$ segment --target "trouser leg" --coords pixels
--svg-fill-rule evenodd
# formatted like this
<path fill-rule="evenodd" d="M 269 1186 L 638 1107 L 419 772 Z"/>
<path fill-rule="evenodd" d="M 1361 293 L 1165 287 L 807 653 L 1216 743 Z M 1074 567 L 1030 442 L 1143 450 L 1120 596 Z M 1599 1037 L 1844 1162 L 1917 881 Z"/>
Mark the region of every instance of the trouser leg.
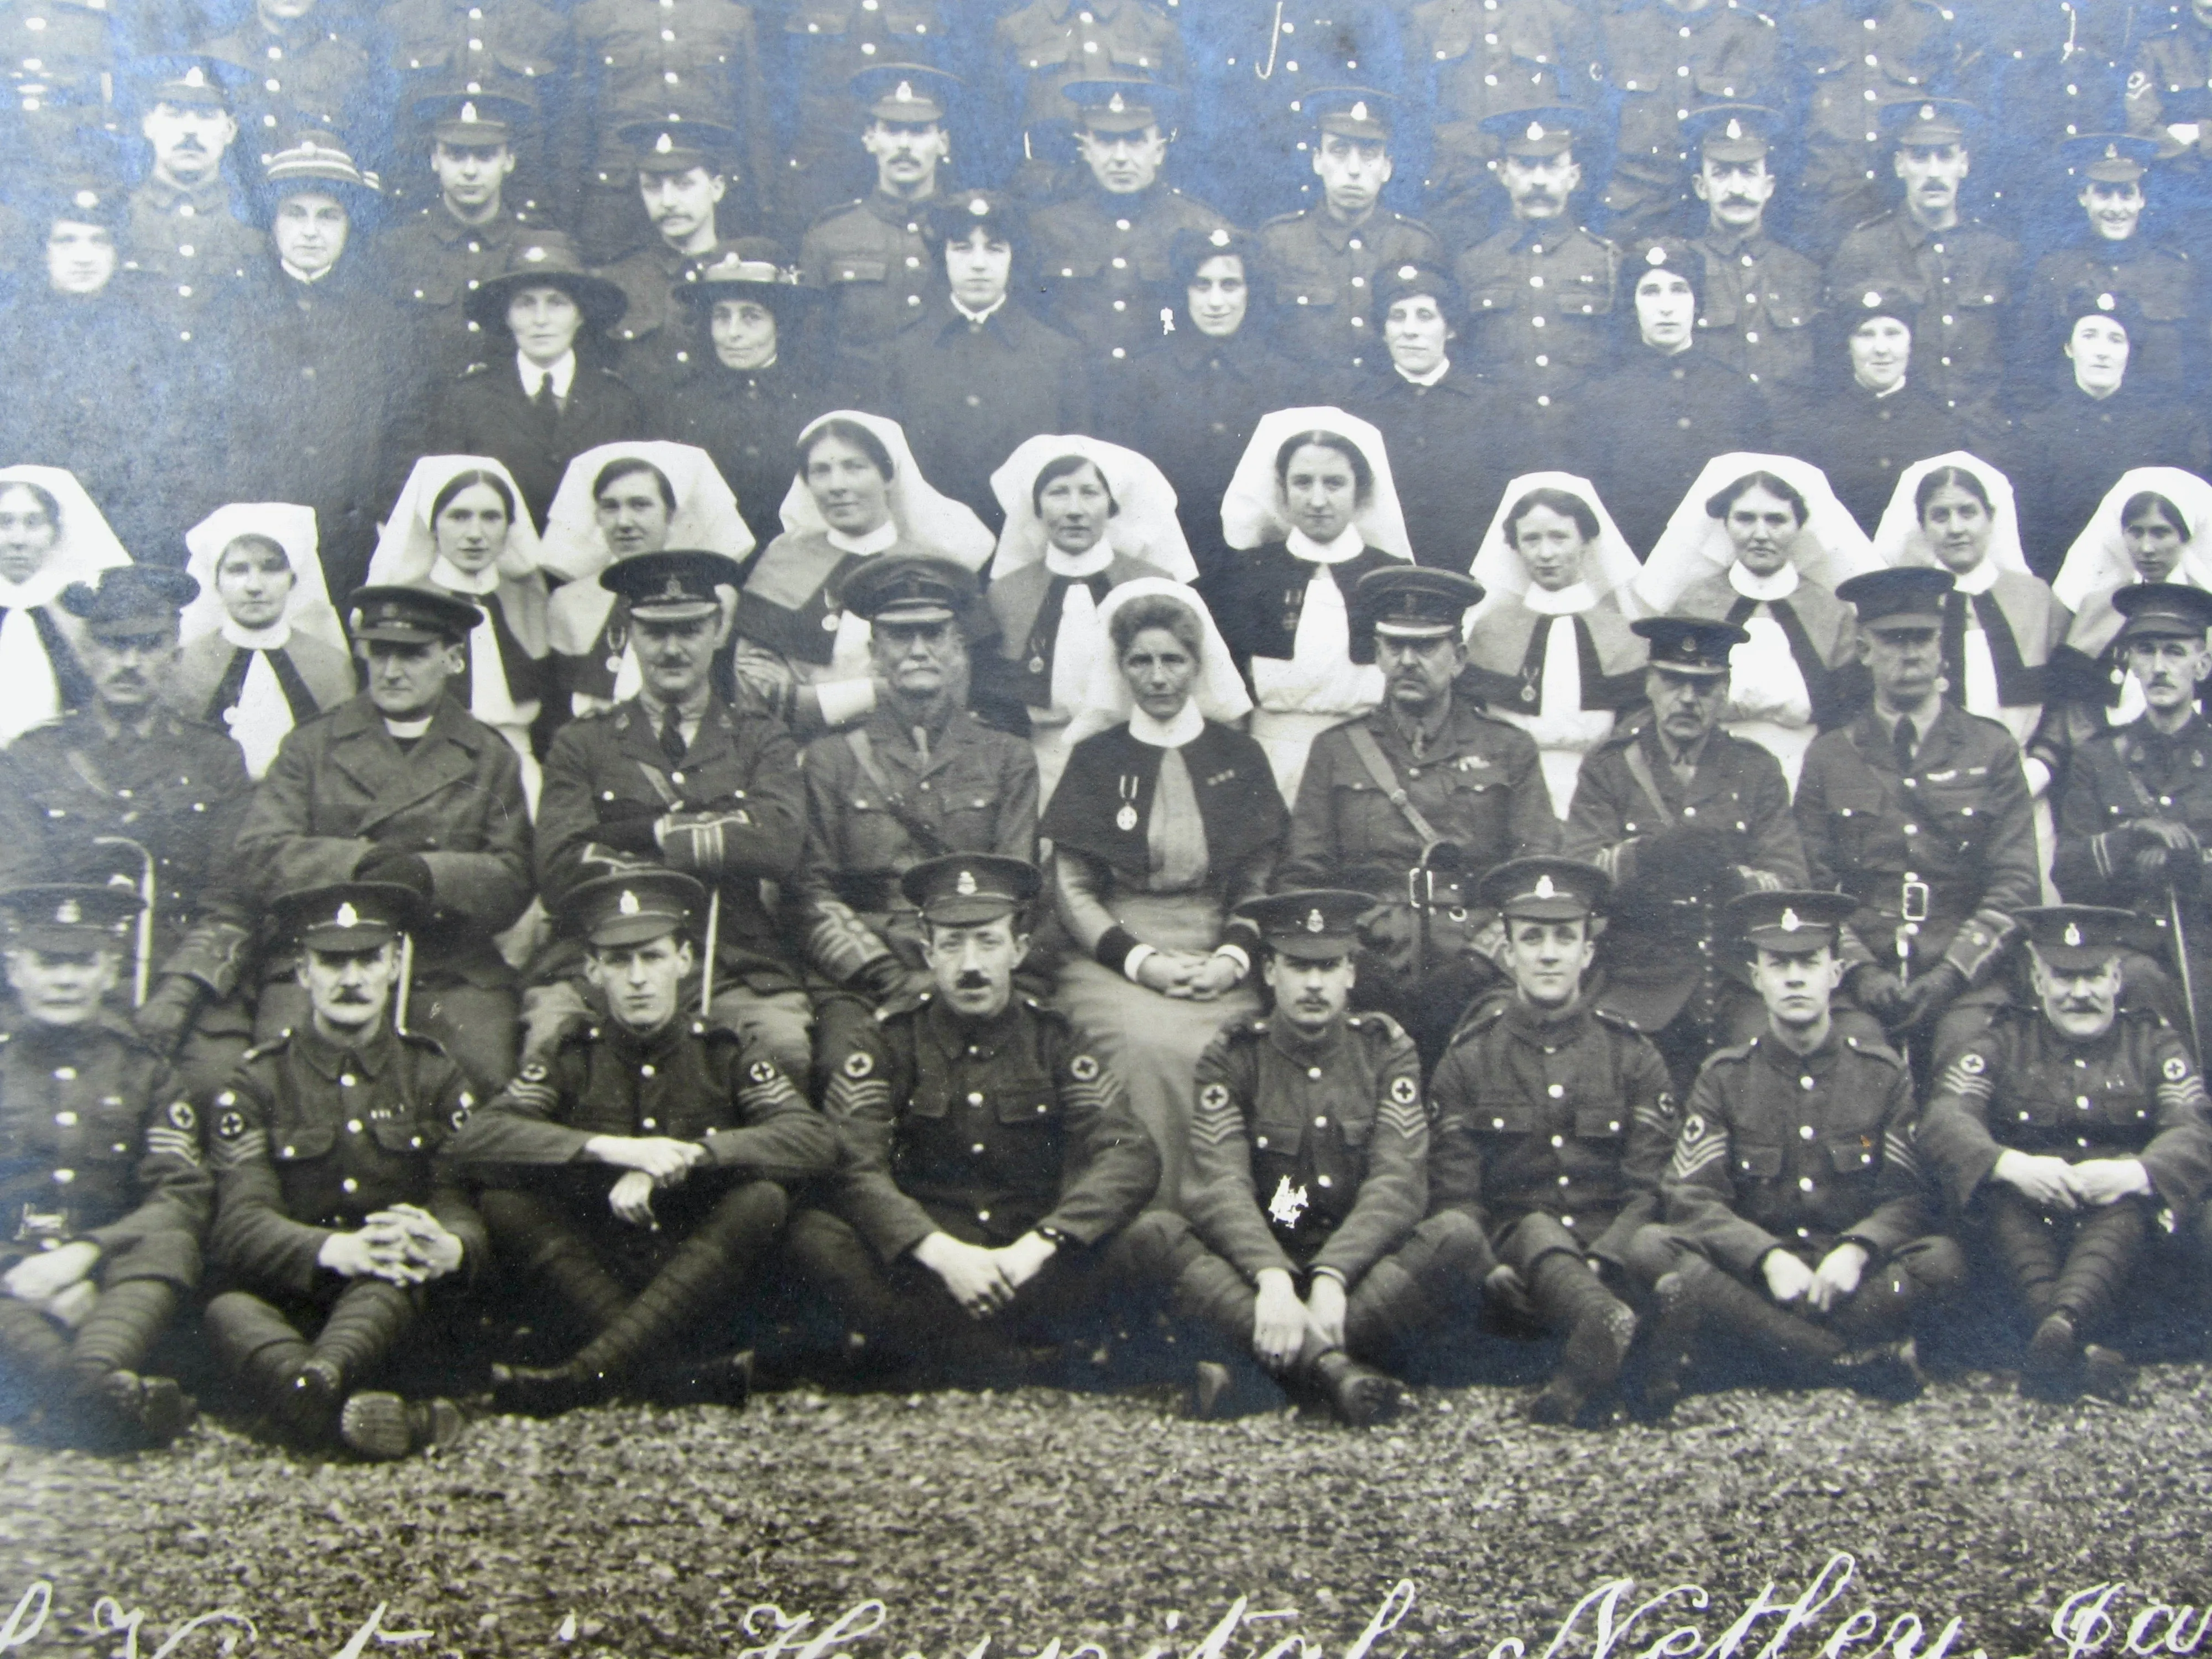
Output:
<path fill-rule="evenodd" d="M 1729 1334 L 1799 1378 L 1811 1377 L 1842 1358 L 1848 1350 L 1842 1337 L 1777 1304 L 1762 1291 L 1717 1267 L 1704 1274 L 1697 1291 L 1702 1304 L 1701 1333 Z"/>
<path fill-rule="evenodd" d="M 575 981 L 565 979 L 526 988 L 520 997 L 520 1064 L 544 1063 L 549 1059 L 562 1030 L 574 1019 L 593 1014 L 595 1009 Z"/>
<path fill-rule="evenodd" d="M 106 1376 L 117 1370 L 137 1370 L 173 1316 L 180 1297 L 175 1286 L 161 1279 L 135 1279 L 104 1288 L 71 1345 L 70 1364 L 80 1387 L 95 1386 Z"/>
<path fill-rule="evenodd" d="M 62 1327 L 39 1309 L 10 1297 L 0 1296 L 0 1362 L 29 1393 L 44 1394 L 62 1387 L 70 1373 L 70 1340 Z"/>
<path fill-rule="evenodd" d="M 586 1374 L 622 1375 L 680 1337 L 688 1325 L 719 1295 L 747 1275 L 783 1230 L 789 1204 L 782 1188 L 768 1181 L 750 1181 L 734 1187 L 720 1197 L 705 1220 L 675 1250 L 640 1293 L 570 1360 L 569 1368 Z"/>
<path fill-rule="evenodd" d="M 416 1292 L 380 1279 L 356 1278 L 342 1289 L 311 1346 L 310 1357 L 328 1361 L 337 1367 L 342 1389 L 353 1386 L 380 1364 L 414 1321 L 419 1305 Z"/>
<path fill-rule="evenodd" d="M 717 991 L 710 1003 L 709 1018 L 718 1024 L 738 1032 L 750 1048 L 761 1049 L 793 1079 L 805 1079 L 811 1074 L 813 1008 L 803 989 L 757 992 L 741 985 Z"/>
<path fill-rule="evenodd" d="M 1376 1264 L 1352 1291 L 1346 1321 L 1346 1346 L 1356 1357 L 1386 1365 L 1421 1334 L 1456 1316 L 1471 1317 L 1479 1306 L 1482 1280 L 1493 1259 L 1479 1224 L 1459 1211 L 1446 1211 L 1423 1220 L 1402 1248 Z"/>
<path fill-rule="evenodd" d="M 2004 1273 L 2035 1322 L 2040 1322 L 2056 1310 L 2055 1293 L 2066 1253 L 2062 1219 L 2046 1213 L 2009 1188 L 1992 1188 L 1983 1199 L 1987 1236 Z"/>
<path fill-rule="evenodd" d="M 876 1252 L 847 1222 L 822 1210 L 806 1210 L 793 1218 L 785 1237 L 787 1255 L 800 1279 L 831 1303 L 848 1328 L 869 1342 L 895 1352 L 912 1354 L 927 1342 L 927 1311 L 901 1293 Z"/>
<path fill-rule="evenodd" d="M 1208 1249 L 1182 1218 L 1170 1212 L 1147 1212 L 1128 1230 L 1135 1257 L 1157 1282 L 1169 1287 L 1171 1310 L 1179 1317 L 1202 1326 L 1231 1353 L 1249 1357 L 1252 1349 L 1256 1294 L 1235 1267 Z"/>
<path fill-rule="evenodd" d="M 304 1402 L 295 1385 L 312 1352 L 310 1343 L 281 1311 L 259 1297 L 245 1291 L 228 1291 L 215 1297 L 204 1310 L 204 1327 L 215 1355 L 258 1406 L 276 1414 L 302 1437 L 319 1437 L 335 1426 L 334 1416 L 325 1421 L 335 1403 L 319 1396 Z"/>
<path fill-rule="evenodd" d="M 1532 1301 L 1547 1323 L 1565 1334 L 1566 1340 L 1556 1372 L 1530 1405 L 1530 1413 L 1538 1421 L 1571 1424 L 1587 1403 L 1607 1395 L 1617 1382 L 1636 1332 L 1636 1316 L 1627 1305 L 1608 1291 L 1578 1249 L 1564 1247 L 1545 1250 L 1524 1272 Z"/>
<path fill-rule="evenodd" d="M 613 1321 L 630 1298 L 626 1287 L 599 1261 L 583 1232 L 557 1204 L 533 1194 L 510 1189 L 489 1189 L 480 1194 L 478 1208 L 499 1254 L 524 1277 L 544 1285 L 577 1328 L 594 1336 Z"/>
<path fill-rule="evenodd" d="M 1961 1290 L 1968 1275 L 1965 1254 L 1948 1236 L 1930 1235 L 1911 1242 L 1897 1249 L 1878 1267 L 1869 1272 L 1849 1301 L 1831 1318 L 1831 1328 L 1855 1349 L 1909 1335 L 1917 1314 L 1948 1302 Z"/>
<path fill-rule="evenodd" d="M 516 1074 L 520 993 L 508 987 L 481 987 L 462 982 L 430 986 L 418 981 L 410 993 L 408 1018 L 410 1028 L 437 1039 L 468 1077 L 482 1100 L 495 1093 Z"/>
<path fill-rule="evenodd" d="M 2067 1315 L 2081 1334 L 2092 1335 L 2109 1322 L 2121 1291 L 2140 1258 L 2148 1239 L 2148 1206 L 2130 1198 L 2075 1217 L 2072 1238 L 2053 1290 L 2053 1310 Z"/>

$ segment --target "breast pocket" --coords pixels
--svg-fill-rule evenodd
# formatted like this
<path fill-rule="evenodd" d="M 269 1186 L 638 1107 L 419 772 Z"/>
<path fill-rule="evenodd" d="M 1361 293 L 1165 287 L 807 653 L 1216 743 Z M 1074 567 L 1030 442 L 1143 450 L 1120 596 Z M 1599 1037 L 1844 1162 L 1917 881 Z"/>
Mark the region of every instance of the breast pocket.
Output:
<path fill-rule="evenodd" d="M 1831 791 L 1828 802 L 1831 836 L 1837 865 L 1853 868 L 1869 862 L 1887 829 L 1887 802 L 1879 789 Z"/>
<path fill-rule="evenodd" d="M 299 1127 L 270 1137 L 270 1157 L 279 1165 L 305 1165 L 329 1157 L 336 1143 L 337 1130 L 331 1126 Z"/>
<path fill-rule="evenodd" d="M 1455 1115 L 1446 1124 L 1455 1121 L 1463 1124 L 1470 1133 L 1484 1136 L 1518 1136 L 1534 1133 L 1537 1127 L 1537 1115 L 1528 1108 L 1498 1103 L 1479 1105 L 1470 1113 Z"/>
<path fill-rule="evenodd" d="M 1502 780 L 1455 771 L 1449 778 L 1446 821 L 1437 826 L 1442 833 L 1459 842 L 1478 867 L 1486 868 L 1505 857 L 1510 793 Z"/>
<path fill-rule="evenodd" d="M 1878 1136 L 1833 1139 L 1827 1143 L 1826 1150 L 1832 1166 L 1838 1175 L 1872 1174 L 1877 1170 L 1881 1157 L 1881 1145 Z"/>
<path fill-rule="evenodd" d="M 891 867 L 908 849 L 908 838 L 903 828 L 874 793 L 847 797 L 843 835 L 845 866 L 853 870 L 878 871 Z"/>
<path fill-rule="evenodd" d="M 1784 1159 L 1783 1148 L 1772 1146 L 1754 1146 L 1735 1149 L 1731 1165 L 1738 1178 L 1748 1181 L 1770 1181 L 1780 1177 Z"/>
<path fill-rule="evenodd" d="M 422 1125 L 410 1118 L 372 1119 L 369 1127 L 371 1137 L 381 1152 L 399 1156 L 419 1155 L 430 1150 L 430 1138 Z"/>
<path fill-rule="evenodd" d="M 1626 1135 L 1627 1119 L 1625 1112 L 1617 1109 L 1578 1109 L 1575 1115 L 1575 1131 L 1578 1139 L 1600 1142 L 1617 1140 Z"/>
<path fill-rule="evenodd" d="M 1062 1121 L 1048 1085 L 1039 1083 L 1004 1094 L 996 1106 L 995 1151 L 1006 1175 L 1025 1183 L 1043 1184 L 1056 1180 L 1061 1160 Z"/>
<path fill-rule="evenodd" d="M 832 258 L 827 262 L 822 275 L 826 283 L 834 287 L 847 284 L 881 283 L 888 279 L 890 269 L 888 262 L 878 259 Z"/>
<path fill-rule="evenodd" d="M 1927 790 L 1923 795 L 1924 816 L 1929 822 L 1923 825 L 1923 835 L 1932 831 L 1946 848 L 1962 857 L 1973 854 L 1988 838 L 1993 823 L 1987 802 L 1979 791 L 1952 790 L 1944 791 Z"/>

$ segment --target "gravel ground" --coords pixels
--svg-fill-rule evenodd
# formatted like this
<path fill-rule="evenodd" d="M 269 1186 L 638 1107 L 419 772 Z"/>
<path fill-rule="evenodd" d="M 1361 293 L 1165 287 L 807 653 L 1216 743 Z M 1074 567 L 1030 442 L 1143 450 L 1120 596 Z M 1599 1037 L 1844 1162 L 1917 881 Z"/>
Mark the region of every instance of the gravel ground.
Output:
<path fill-rule="evenodd" d="M 1787 1602 L 1840 1550 L 1856 1558 L 1856 1579 L 1796 1638 L 1792 1659 L 1813 1659 L 1849 1611 L 1920 1615 L 1930 1642 L 1954 1613 L 1965 1620 L 1954 1656 L 2067 1653 L 2051 1636 L 2051 1614 L 2074 1592 L 2114 1580 L 2115 1659 L 2136 1608 L 2212 1599 L 2212 1371 L 2151 1367 L 2132 1406 L 2030 1406 L 1986 1373 L 1947 1380 L 1907 1407 L 1748 1389 L 1688 1398 L 1669 1426 L 1589 1433 L 1529 1428 L 1510 1389 L 1423 1389 L 1400 1425 L 1361 1435 L 1281 1413 L 1216 1425 L 1182 1423 L 1145 1399 L 1058 1393 L 764 1395 L 744 1412 L 607 1407 L 546 1423 L 489 1418 L 456 1449 L 397 1467 L 330 1464 L 269 1449 L 216 1423 L 198 1426 L 170 1454 L 108 1460 L 0 1441 L 8 1500 L 0 1530 L 0 1609 L 38 1578 L 53 1583 L 52 1616 L 26 1652 L 126 1654 L 121 1639 L 90 1633 L 96 1597 L 145 1612 L 145 1653 L 187 1616 L 228 1607 L 255 1621 L 254 1654 L 337 1655 L 380 1602 L 385 1631 L 428 1632 L 395 1651 L 418 1654 L 733 1655 L 774 1632 L 740 1622 L 755 1602 L 815 1616 L 802 1642 L 868 1597 L 887 1604 L 881 1630 L 833 1644 L 855 1659 L 966 1658 L 984 1639 L 1001 1659 L 1096 1642 L 1110 1659 L 1189 1652 L 1239 1597 L 1274 1617 L 1244 1625 L 1227 1656 L 1259 1656 L 1292 1632 L 1340 1656 L 1401 1577 L 1416 1586 L 1413 1608 L 1373 1651 L 1483 1658 L 1510 1636 L 1540 1656 L 1570 1607 L 1607 1578 L 1635 1578 L 1619 1616 L 1668 1585 L 1704 1585 L 1711 1604 L 1655 1612 L 1618 1651 L 1622 1659 L 1683 1623 L 1702 1631 L 1668 1651 L 1696 1655 L 1771 1580 Z M 215 1651 L 207 1630 L 178 1652 Z"/>

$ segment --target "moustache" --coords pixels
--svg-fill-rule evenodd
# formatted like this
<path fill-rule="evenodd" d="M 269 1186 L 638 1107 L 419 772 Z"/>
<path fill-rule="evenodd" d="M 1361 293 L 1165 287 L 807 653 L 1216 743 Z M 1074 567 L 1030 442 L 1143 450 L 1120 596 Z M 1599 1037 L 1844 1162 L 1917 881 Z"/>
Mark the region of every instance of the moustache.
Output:
<path fill-rule="evenodd" d="M 367 992 L 354 989 L 340 988 L 333 994 L 333 1001 L 340 1005 L 369 1005 L 373 1000 Z"/>
<path fill-rule="evenodd" d="M 979 972 L 963 972 L 958 975 L 956 981 L 956 988 L 965 990 L 980 990 L 988 988 L 990 982 L 988 976 Z"/>

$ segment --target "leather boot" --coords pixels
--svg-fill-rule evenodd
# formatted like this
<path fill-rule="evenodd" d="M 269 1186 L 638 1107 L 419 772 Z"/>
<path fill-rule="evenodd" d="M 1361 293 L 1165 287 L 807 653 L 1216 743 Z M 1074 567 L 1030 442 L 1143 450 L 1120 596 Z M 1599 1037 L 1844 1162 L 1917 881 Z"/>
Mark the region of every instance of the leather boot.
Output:
<path fill-rule="evenodd" d="M 1641 1415 L 1648 1421 L 1664 1421 L 1679 1401 L 1693 1360 L 1703 1313 L 1702 1285 L 1714 1270 L 1704 1261 L 1695 1261 L 1662 1275 L 1656 1281 L 1652 1292 L 1658 1313 L 1651 1329 L 1649 1359 L 1640 1395 Z"/>
<path fill-rule="evenodd" d="M 1567 1338 L 1557 1371 L 1526 1407 L 1532 1421 L 1555 1425 L 1572 1425 L 1588 1404 L 1608 1394 L 1617 1381 L 1637 1329 L 1634 1312 L 1611 1294 L 1583 1261 L 1558 1251 L 1535 1263 L 1533 1289 L 1536 1303 L 1549 1322 L 1567 1330 Z"/>
<path fill-rule="evenodd" d="M 1299 1361 L 1300 1379 L 1327 1405 L 1340 1421 L 1351 1427 L 1364 1427 L 1394 1419 L 1402 1405 L 1402 1387 L 1396 1380 L 1358 1361 L 1341 1349 L 1328 1349 Z"/>

